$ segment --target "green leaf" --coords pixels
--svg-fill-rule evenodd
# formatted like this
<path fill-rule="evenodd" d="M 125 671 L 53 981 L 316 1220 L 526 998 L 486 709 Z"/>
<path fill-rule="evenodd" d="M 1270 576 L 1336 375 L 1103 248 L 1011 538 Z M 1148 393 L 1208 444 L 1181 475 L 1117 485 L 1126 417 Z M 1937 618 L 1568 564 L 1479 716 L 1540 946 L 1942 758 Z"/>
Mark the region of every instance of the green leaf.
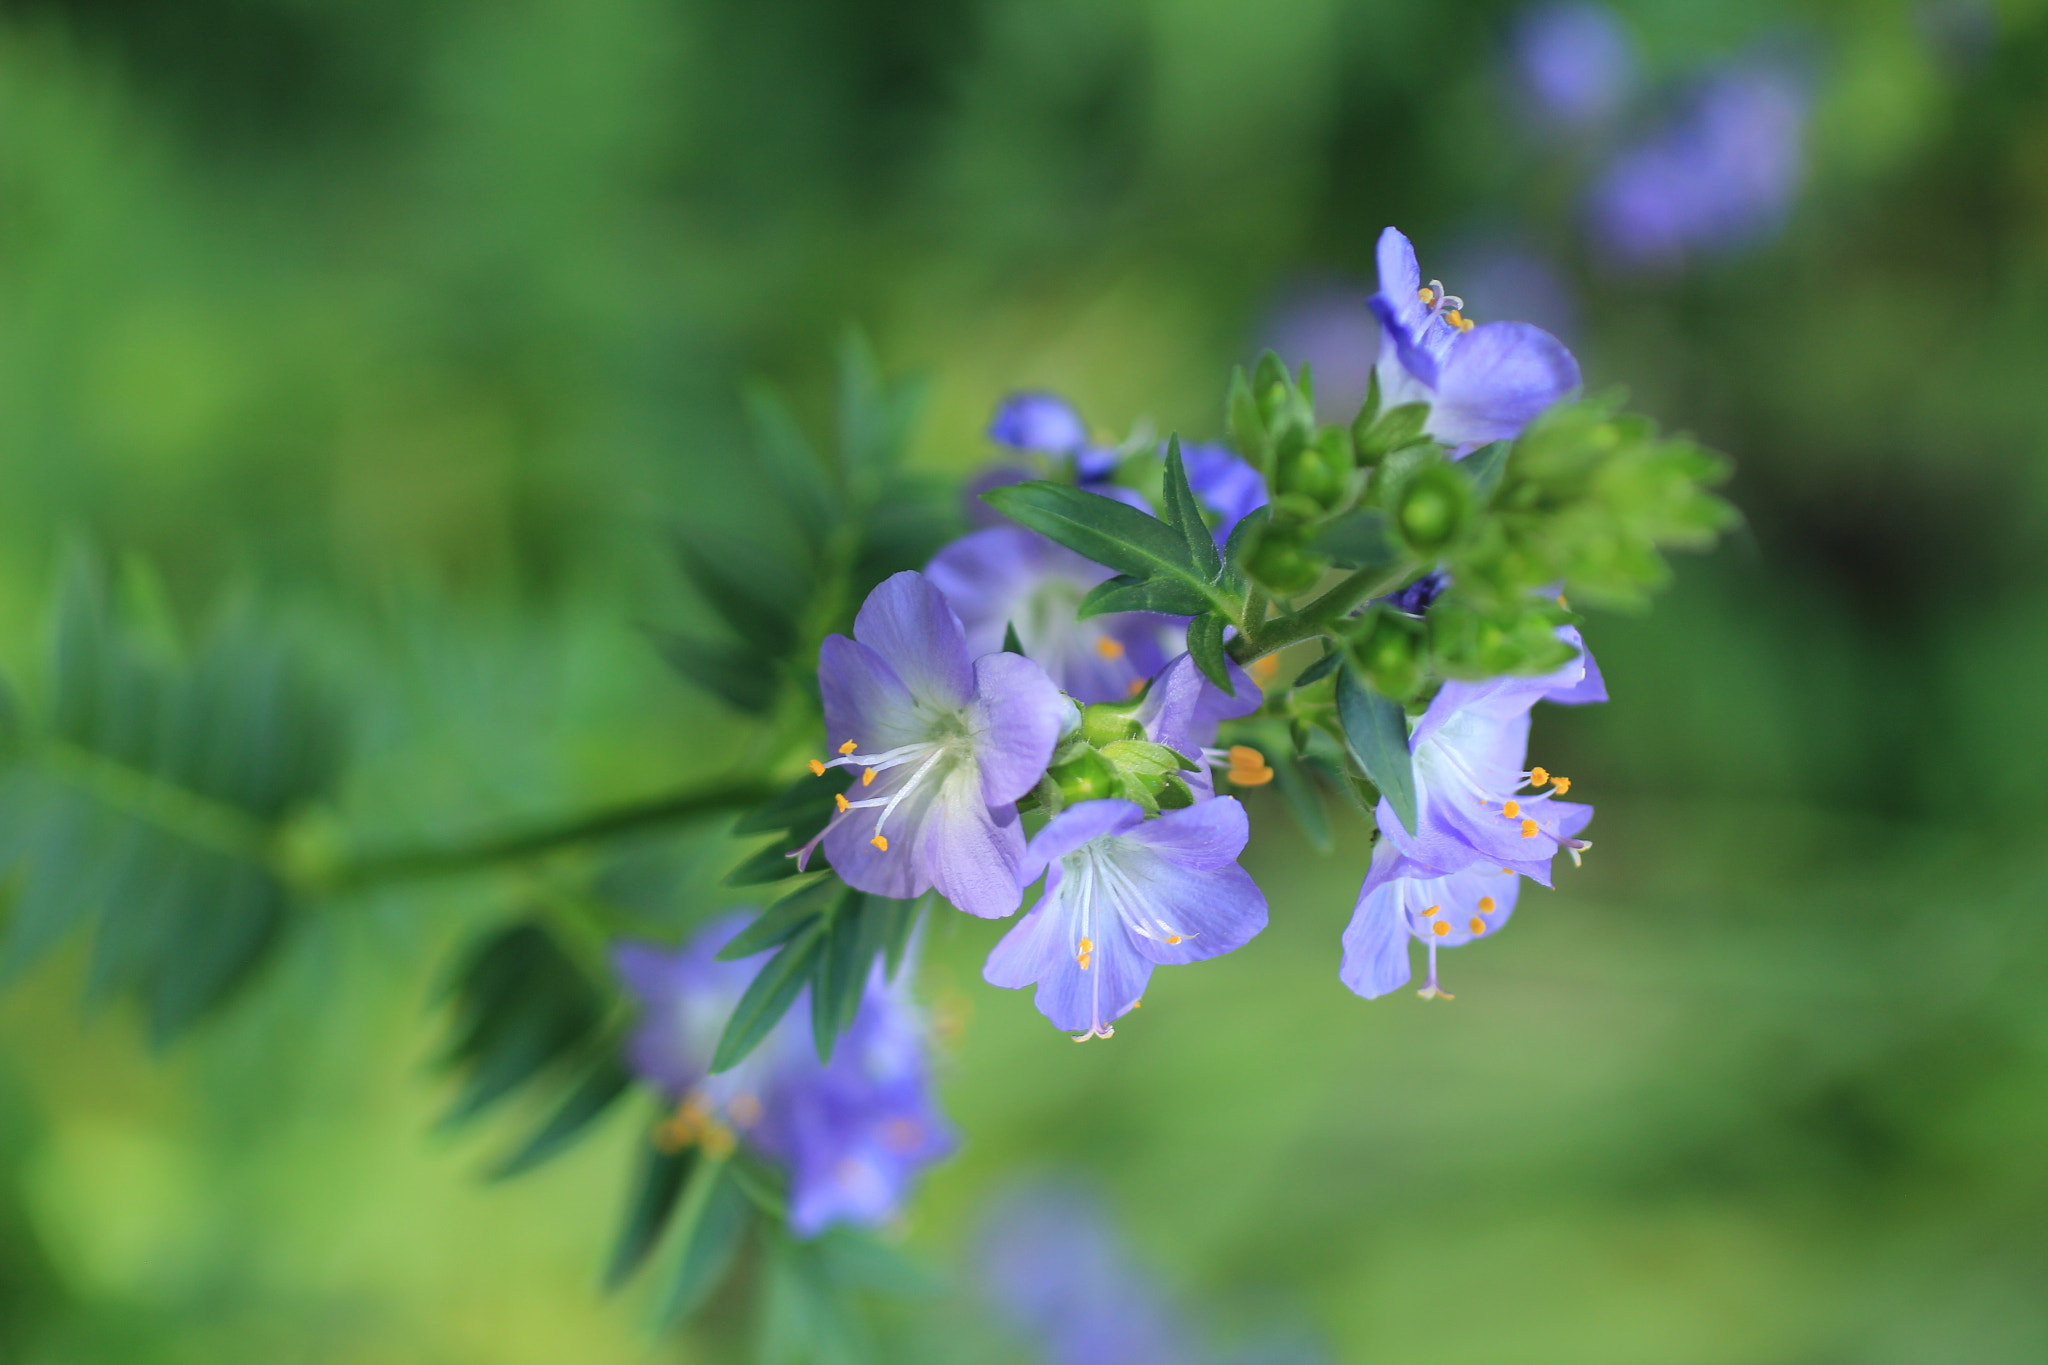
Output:
<path fill-rule="evenodd" d="M 1342 661 L 1342 652 L 1332 649 L 1300 672 L 1294 679 L 1292 686 L 1297 689 L 1304 688 L 1321 681 L 1337 668 Z"/>
<path fill-rule="evenodd" d="M 982 499 L 1003 514 L 1090 559 L 1141 580 L 1170 579 L 1188 586 L 1215 606 L 1228 610 L 1230 606 L 1211 576 L 1203 574 L 1192 559 L 1186 537 L 1167 523 L 1118 501 L 1064 484 L 1036 481 L 988 490 Z"/>
<path fill-rule="evenodd" d="M 798 779 L 784 791 L 747 814 L 732 827 L 732 834 L 742 836 L 785 831 L 821 822 L 831 814 L 835 805 L 834 797 L 847 789 L 853 776 L 846 768 L 830 768 L 821 776 L 807 775 Z"/>
<path fill-rule="evenodd" d="M 1378 508 L 1360 508 L 1345 514 L 1324 525 L 1310 542 L 1310 549 L 1329 555 L 1339 566 L 1355 569 L 1373 569 L 1390 568 L 1403 559 L 1405 552 L 1389 532 L 1385 513 Z"/>
<path fill-rule="evenodd" d="M 746 395 L 746 407 L 753 433 L 753 447 L 809 541 L 821 541 L 838 519 L 838 497 L 827 475 L 827 469 L 778 392 L 765 385 L 752 385 Z"/>
<path fill-rule="evenodd" d="M 811 999 L 814 1048 L 821 1063 L 829 1063 L 839 1034 L 850 1026 L 863 997 L 868 969 L 880 947 L 865 923 L 863 894 L 848 888 L 835 909 L 813 978 Z"/>
<path fill-rule="evenodd" d="M 770 884 L 829 870 L 829 864 L 821 848 L 813 850 L 804 868 L 800 869 L 791 851 L 783 846 L 784 841 L 779 841 L 760 850 L 726 874 L 720 885 L 733 888 Z"/>
<path fill-rule="evenodd" d="M 1240 456 L 1255 468 L 1262 466 L 1265 440 L 1264 422 L 1242 366 L 1233 369 L 1227 400 L 1228 426 L 1232 442 Z"/>
<path fill-rule="evenodd" d="M 1367 395 L 1351 426 L 1354 448 L 1362 453 L 1366 447 L 1366 440 L 1376 424 L 1379 416 L 1382 399 L 1377 367 L 1370 372 Z"/>
<path fill-rule="evenodd" d="M 1168 524 L 1181 533 L 1187 547 L 1189 561 L 1204 580 L 1213 583 L 1220 578 L 1222 565 L 1211 530 L 1204 520 L 1201 508 L 1188 482 L 1177 435 L 1169 437 L 1165 464 L 1162 495 Z"/>
<path fill-rule="evenodd" d="M 588 1051 L 604 1019 L 605 999 L 543 921 L 530 918 L 485 936 L 469 955 L 452 988 L 453 1042 L 443 1054 L 443 1067 L 467 1073 L 460 1094 L 442 1122 L 448 1126 L 459 1125 L 547 1070 Z"/>
<path fill-rule="evenodd" d="M 745 646 L 687 636 L 675 632 L 650 628 L 649 632 L 664 659 L 687 680 L 744 713 L 759 715 L 774 708 L 784 675 L 775 661 Z"/>
<path fill-rule="evenodd" d="M 726 1275 L 751 1221 L 752 1207 L 727 1162 L 701 1163 L 689 1189 L 688 1201 L 677 1220 L 679 1249 L 658 1323 L 664 1328 L 674 1327 L 699 1308 Z"/>
<path fill-rule="evenodd" d="M 1128 575 L 1119 575 L 1098 585 L 1083 598 L 1076 609 L 1079 620 L 1114 612 L 1147 611 L 1173 615 L 1193 615 L 1207 610 L 1211 604 L 1209 597 L 1188 583 L 1175 579 L 1138 580 Z"/>
<path fill-rule="evenodd" d="M 742 542 L 718 545 L 702 531 L 678 533 L 674 538 L 674 554 L 692 584 L 725 625 L 749 647 L 767 658 L 780 658 L 795 645 L 797 633 L 796 615 L 807 602 L 809 586 L 791 576 L 780 560 L 766 555 Z"/>
<path fill-rule="evenodd" d="M 731 1069 L 747 1056 L 785 1014 L 814 973 L 825 946 L 825 933 L 829 922 L 821 915 L 806 924 L 763 966 L 740 999 L 721 1036 L 710 1068 L 713 1074 Z"/>
<path fill-rule="evenodd" d="M 1223 582 L 1227 593 L 1236 598 L 1242 598 L 1247 590 L 1248 578 L 1244 565 L 1246 556 L 1271 519 L 1272 514 L 1270 506 L 1261 506 L 1240 519 L 1227 538 L 1222 555 L 1224 566 Z"/>
<path fill-rule="evenodd" d="M 1395 811 L 1402 824 L 1411 834 L 1415 833 L 1417 802 L 1406 715 L 1400 704 L 1369 690 L 1357 677 L 1352 667 L 1346 667 L 1338 674 L 1337 691 L 1338 712 L 1350 753 Z"/>
<path fill-rule="evenodd" d="M 1483 446 L 1456 462 L 1456 467 L 1472 481 L 1475 502 L 1482 508 L 1487 506 L 1505 474 L 1513 443 L 1506 441 L 1495 441 Z"/>
<path fill-rule="evenodd" d="M 1214 613 L 1205 613 L 1194 618 L 1188 629 L 1188 650 L 1201 672 L 1228 696 L 1236 696 L 1234 685 L 1229 675 L 1223 637 L 1225 623 L 1222 617 Z"/>
<path fill-rule="evenodd" d="M 606 1290 L 616 1290 L 630 1278 L 656 1246 L 672 1215 L 686 1180 L 699 1158 L 699 1148 L 693 1145 L 665 1153 L 649 1143 L 641 1149 L 641 1161 L 628 1202 L 625 1218 L 603 1281 Z"/>
<path fill-rule="evenodd" d="M 1355 446 L 1361 463 L 1375 463 L 1394 451 L 1416 444 L 1424 440 L 1423 430 L 1429 415 L 1429 405 L 1420 402 L 1400 405 L 1380 413 L 1370 427 L 1361 434 L 1355 434 Z"/>
<path fill-rule="evenodd" d="M 1103 757 L 1121 770 L 1149 775 L 1158 775 L 1175 771 L 1198 771 L 1200 764 L 1164 745 L 1137 739 L 1126 739 L 1112 742 L 1100 748 Z"/>
<path fill-rule="evenodd" d="M 717 959 L 727 961 L 740 960 L 788 941 L 806 928 L 814 920 L 833 911 L 836 899 L 844 890 L 843 884 L 828 877 L 793 892 L 765 910 L 717 953 Z"/>
<path fill-rule="evenodd" d="M 601 1048 L 585 1074 L 548 1119 L 521 1146 L 495 1166 L 487 1177 L 493 1181 L 505 1180 L 529 1171 L 556 1155 L 615 1103 L 629 1089 L 634 1077 L 617 1056 L 615 1048 L 608 1046 Z"/>

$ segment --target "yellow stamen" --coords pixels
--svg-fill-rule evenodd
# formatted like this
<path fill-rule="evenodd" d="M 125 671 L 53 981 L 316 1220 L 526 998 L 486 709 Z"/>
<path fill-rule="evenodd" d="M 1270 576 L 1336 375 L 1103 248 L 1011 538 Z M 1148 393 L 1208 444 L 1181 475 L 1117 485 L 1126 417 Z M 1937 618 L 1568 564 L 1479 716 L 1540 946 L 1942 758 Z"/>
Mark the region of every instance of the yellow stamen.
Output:
<path fill-rule="evenodd" d="M 1451 325 L 1462 328 L 1464 320 L 1459 310 L 1453 309 L 1447 311 L 1442 315 Z"/>
<path fill-rule="evenodd" d="M 1177 934 L 1168 936 L 1164 941 L 1169 945 L 1177 945 L 1183 941 L 1183 937 Z"/>
<path fill-rule="evenodd" d="M 1507 800 L 1503 806 L 1503 814 L 1506 818 L 1513 819 L 1520 817 L 1520 806 L 1515 800 Z"/>
<path fill-rule="evenodd" d="M 1419 301 L 1426 305 L 1433 303 L 1435 296 L 1433 290 L 1426 286 L 1418 288 L 1418 297 Z"/>
<path fill-rule="evenodd" d="M 1094 945 L 1091 938 L 1084 937 L 1079 940 L 1078 947 L 1077 962 L 1081 970 L 1089 970 L 1091 963 Z"/>
<path fill-rule="evenodd" d="M 1481 918 L 1475 916 L 1470 922 L 1470 930 L 1475 935 L 1481 935 L 1487 930 L 1486 922 Z"/>
<path fill-rule="evenodd" d="M 1560 777 L 1554 779 L 1553 784 L 1555 792 L 1560 795 L 1567 793 L 1570 789 L 1571 783 L 1568 778 Z"/>
<path fill-rule="evenodd" d="M 1265 765 L 1263 754 L 1254 748 L 1242 745 L 1232 745 L 1227 752 L 1229 763 L 1234 768 L 1259 768 Z"/>
<path fill-rule="evenodd" d="M 1451 932 L 1451 928 L 1448 922 L 1439 920 L 1433 923 L 1432 930 L 1436 935 L 1441 936 L 1447 935 Z"/>
<path fill-rule="evenodd" d="M 1441 908 L 1440 905 L 1432 905 L 1422 912 L 1423 918 L 1428 918 L 1437 914 Z"/>
<path fill-rule="evenodd" d="M 1257 769 L 1231 769 L 1226 776 L 1236 786 L 1253 787 L 1265 785 L 1273 779 L 1275 773 L 1269 768 Z"/>
<path fill-rule="evenodd" d="M 868 768 L 863 771 L 860 784 L 864 787 L 871 785 L 876 774 L 874 769 Z"/>
<path fill-rule="evenodd" d="M 880 851 L 887 852 L 889 847 L 889 842 L 886 836 L 877 833 L 869 842 Z"/>
<path fill-rule="evenodd" d="M 1525 838 L 1531 838 L 1537 835 L 1539 827 L 1537 821 L 1533 819 L 1524 819 L 1521 823 L 1520 835 Z"/>
<path fill-rule="evenodd" d="M 1254 679 L 1262 683 L 1271 681 L 1279 671 L 1279 656 L 1269 654 L 1256 660 L 1250 665 L 1249 670 Z"/>
<path fill-rule="evenodd" d="M 820 761 L 813 759 L 808 762 L 808 767 L 814 776 L 822 776 L 825 771 L 825 765 Z"/>
<path fill-rule="evenodd" d="M 1122 643 L 1112 638 L 1105 636 L 1096 640 L 1096 649 L 1099 655 L 1105 659 L 1113 661 L 1123 658 L 1127 650 Z"/>
<path fill-rule="evenodd" d="M 859 747 L 856 741 L 849 739 L 840 746 L 838 751 L 842 756 L 852 754 Z"/>
<path fill-rule="evenodd" d="M 1531 769 L 1528 778 L 1529 784 L 1536 787 L 1547 785 L 1550 780 L 1550 776 L 1545 768 L 1538 766 Z"/>
<path fill-rule="evenodd" d="M 838 811 L 843 814 L 850 809 L 850 804 L 844 794 L 835 794 L 834 798 L 836 805 Z"/>
<path fill-rule="evenodd" d="M 1475 326 L 1473 320 L 1460 316 L 1457 321 L 1457 326 L 1461 332 L 1470 332 Z"/>
<path fill-rule="evenodd" d="M 1146 686 L 1146 679 L 1132 679 L 1127 686 L 1127 695 L 1134 697 L 1143 692 Z"/>
<path fill-rule="evenodd" d="M 1482 897 L 1479 901 L 1477 907 L 1481 913 L 1490 913 L 1496 909 L 1496 903 L 1494 898 L 1490 897 Z"/>

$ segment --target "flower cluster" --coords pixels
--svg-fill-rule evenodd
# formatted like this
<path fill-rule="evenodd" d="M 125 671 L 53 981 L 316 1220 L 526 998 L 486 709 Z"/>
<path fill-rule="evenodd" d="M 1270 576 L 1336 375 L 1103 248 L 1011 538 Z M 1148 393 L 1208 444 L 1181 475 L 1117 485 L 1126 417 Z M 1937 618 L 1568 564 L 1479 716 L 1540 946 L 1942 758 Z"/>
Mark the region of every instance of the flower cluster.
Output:
<path fill-rule="evenodd" d="M 1605 701 L 1607 691 L 1564 594 L 1630 603 L 1658 584 L 1661 546 L 1704 544 L 1728 514 L 1703 488 L 1725 472 L 1712 455 L 1578 395 L 1578 362 L 1557 338 L 1527 323 L 1474 320 L 1392 227 L 1377 241 L 1379 356 L 1361 411 L 1342 426 L 1319 420 L 1310 376 L 1268 356 L 1232 381 L 1227 446 L 1099 436 L 1058 396 L 1021 392 L 1003 403 L 988 433 L 1001 455 L 973 484 L 971 528 L 927 562 L 874 583 L 845 633 L 824 636 L 816 658 L 823 741 L 804 761 L 810 774 L 739 827 L 789 836 L 741 869 L 749 882 L 800 879 L 798 888 L 747 928 L 738 963 L 717 960 L 736 928 L 717 924 L 678 954 L 622 948 L 617 967 L 644 1010 L 633 1067 L 678 1105 L 663 1140 L 738 1143 L 788 1172 L 793 1229 L 886 1219 L 917 1169 L 950 1146 L 929 1095 L 923 1029 L 898 977 L 885 973 L 929 894 L 978 919 L 1017 918 L 987 954 L 986 982 L 1034 992 L 1038 1011 L 1078 1041 L 1108 1037 L 1144 997 L 1155 968 L 1209 960 L 1242 948 L 1267 927 L 1269 900 L 1242 864 L 1255 813 L 1287 808 L 1320 840 L 1332 797 L 1369 817 L 1375 842 L 1337 967 L 1342 984 L 1370 999 L 1408 982 L 1411 939 L 1428 950 L 1424 998 L 1439 998 L 1437 952 L 1499 933 L 1529 879 L 1548 887 L 1559 852 L 1579 863 L 1592 808 L 1567 799 L 1570 780 L 1528 760 L 1533 707 Z M 777 1014 L 808 998 L 808 1033 Z"/>

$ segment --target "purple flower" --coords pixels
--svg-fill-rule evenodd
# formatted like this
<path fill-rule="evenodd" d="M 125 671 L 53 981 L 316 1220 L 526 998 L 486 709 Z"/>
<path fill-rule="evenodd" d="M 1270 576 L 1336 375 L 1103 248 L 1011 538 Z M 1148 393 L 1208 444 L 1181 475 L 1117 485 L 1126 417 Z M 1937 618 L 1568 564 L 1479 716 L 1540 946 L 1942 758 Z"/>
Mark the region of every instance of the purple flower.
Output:
<path fill-rule="evenodd" d="M 1634 47 L 1615 13 L 1603 4 L 1566 2 L 1543 4 L 1526 11 L 1516 26 L 1513 51 L 1522 82 L 1538 108 L 1561 123 L 1582 126 L 1601 122 L 1617 112 L 1635 83 Z"/>
<path fill-rule="evenodd" d="M 1539 328 L 1524 323 L 1496 322 L 1477 326 L 1462 314 L 1463 300 L 1446 294 L 1439 281 L 1423 283 L 1412 243 L 1392 226 L 1383 231 L 1377 246 L 1379 290 L 1368 302 L 1383 327 L 1377 371 L 1384 408 L 1422 401 L 1432 408 L 1424 431 L 1449 446 L 1473 445 L 1516 436 L 1529 420 L 1576 389 L 1580 378 L 1576 361 L 1559 340 Z"/>
<path fill-rule="evenodd" d="M 962 621 L 970 654 L 980 656 L 1002 650 L 1006 629 L 1014 627 L 1025 656 L 1039 664 L 1066 693 L 1085 703 L 1124 701 L 1161 667 L 1169 650 L 1181 649 L 1186 620 L 1152 613 L 1117 613 L 1080 620 L 1074 613 L 1083 596 L 1115 572 L 1022 527 L 1002 525 L 970 533 L 939 552 L 924 571 Z"/>
<path fill-rule="evenodd" d="M 770 952 L 728 963 L 715 957 L 747 920 L 735 915 L 708 925 L 677 952 L 629 942 L 614 948 L 615 969 L 642 1012 L 627 1048 L 633 1071 L 680 1105 L 667 1130 L 677 1139 L 714 1142 L 731 1135 L 787 1170 L 790 1178 L 790 1226 L 798 1236 L 812 1236 L 834 1221 L 880 1224 L 898 1213 L 919 1170 L 950 1153 L 955 1143 L 932 1098 L 924 1022 L 905 986 L 907 971 L 892 985 L 876 965 L 856 1018 L 828 1064 L 819 1063 L 809 1034 L 807 990 L 765 1040 L 737 1066 L 713 1076 L 708 1068 L 726 1020 Z"/>
<path fill-rule="evenodd" d="M 1271 349 L 1291 364 L 1308 363 L 1313 371 L 1316 412 L 1320 421 L 1349 423 L 1364 402 L 1380 345 L 1380 324 L 1361 299 L 1364 292 L 1351 280 L 1314 281 L 1281 297 L 1260 329 L 1262 349 Z"/>
<path fill-rule="evenodd" d="M 862 774 L 821 836 L 834 870 L 854 888 L 906 900 L 934 887 L 958 908 L 981 917 L 1002 917 L 1019 907 L 1024 840 L 1013 803 L 1036 785 L 1075 709 L 1037 664 L 1014 654 L 971 655 L 963 626 L 936 586 L 917 572 L 902 572 L 876 586 L 857 615 L 853 638 L 833 634 L 821 645 L 819 674 L 827 732 L 836 756 L 813 767 L 845 766 Z"/>
<path fill-rule="evenodd" d="M 1214 538 L 1220 546 L 1243 517 L 1268 503 L 1268 495 L 1262 474 L 1223 445 L 1195 444 L 1182 446 L 1183 463 L 1191 491 L 1205 508 L 1217 514 L 1219 519 L 1214 529 Z"/>
<path fill-rule="evenodd" d="M 990 984 L 1013 989 L 1037 983 L 1036 1006 L 1056 1025 L 1081 1039 L 1112 1036 L 1111 1022 L 1137 1005 L 1155 967 L 1216 957 L 1243 945 L 1267 923 L 1266 898 L 1235 860 L 1249 837 L 1248 821 L 1238 801 L 1224 796 L 1146 820 L 1139 805 L 1121 800 L 1089 801 L 1070 807 L 1047 824 L 1030 843 L 1025 882 L 1046 872 L 1045 891 L 1030 912 L 992 951 L 983 973 Z"/>
<path fill-rule="evenodd" d="M 1344 933 L 1340 979 L 1352 991 L 1368 999 L 1387 994 L 1411 980 L 1408 946 L 1411 937 L 1428 946 L 1430 974 L 1420 993 L 1427 999 L 1443 993 L 1437 983 L 1437 948 L 1456 947 L 1498 931 L 1513 913 L 1522 879 L 1518 874 L 1489 866 L 1474 866 L 1450 873 L 1437 872 L 1404 856 L 1390 839 L 1383 838 L 1377 843 L 1353 916 Z"/>
<path fill-rule="evenodd" d="M 1417 796 L 1417 829 L 1411 835 L 1383 797 L 1376 815 L 1383 839 L 1420 866 L 1449 874 L 1477 865 L 1519 872 L 1548 887 L 1552 859 L 1561 847 L 1576 860 L 1589 844 L 1575 837 L 1591 819 L 1592 807 L 1556 799 L 1569 789 L 1569 780 L 1525 765 L 1531 708 L 1541 699 L 1576 705 L 1607 700 L 1603 680 L 1574 628 L 1561 627 L 1559 636 L 1580 649 L 1579 656 L 1555 672 L 1537 677 L 1504 676 L 1481 682 L 1448 681 L 1416 724 L 1410 739 Z"/>
<path fill-rule="evenodd" d="M 1221 721 L 1253 714 L 1264 702 L 1259 688 L 1235 663 L 1225 660 L 1227 672 L 1235 689 L 1235 696 L 1225 694 L 1202 674 L 1190 655 L 1182 654 L 1162 669 L 1131 716 L 1143 727 L 1145 737 L 1202 764 L 1199 770 L 1182 774 L 1198 800 L 1213 796 L 1213 780 L 1208 764 L 1227 761 L 1227 755 L 1213 748 Z"/>
<path fill-rule="evenodd" d="M 1042 392 L 1022 392 L 1011 395 L 999 408 L 988 433 L 992 440 L 1015 449 L 1070 458 L 1082 483 L 1106 477 L 1114 469 L 1119 453 L 1112 447 L 1100 447 L 1090 442 L 1085 424 L 1074 407 L 1060 396 Z"/>
<path fill-rule="evenodd" d="M 1721 71 L 1700 90 L 1690 109 L 1677 122 L 1621 153 L 1592 191 L 1591 209 L 1595 230 L 1603 245 L 1627 262 L 1639 266 L 1674 267 L 1696 252 L 1724 252 L 1774 233 L 1784 221 L 1804 174 L 1803 144 L 1808 98 L 1800 81 L 1782 67 L 1758 62 Z"/>
<path fill-rule="evenodd" d="M 979 1250 L 978 1278 L 993 1309 L 1039 1347 L 1045 1365 L 1195 1365 L 1204 1358 L 1178 1323 L 1179 1314 L 1159 1284 L 1141 1268 L 1106 1219 L 1097 1201 L 1074 1187 L 1047 1182 L 1021 1188 L 1004 1198 L 989 1215 Z"/>

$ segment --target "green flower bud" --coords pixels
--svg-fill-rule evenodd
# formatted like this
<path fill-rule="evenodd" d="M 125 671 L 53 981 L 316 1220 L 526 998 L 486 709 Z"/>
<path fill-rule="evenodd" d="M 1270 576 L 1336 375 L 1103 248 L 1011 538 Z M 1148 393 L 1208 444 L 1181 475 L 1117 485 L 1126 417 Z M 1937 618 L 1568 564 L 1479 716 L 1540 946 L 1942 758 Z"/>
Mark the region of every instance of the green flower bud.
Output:
<path fill-rule="evenodd" d="M 1112 765 L 1098 753 L 1092 749 L 1047 773 L 1057 788 L 1063 803 L 1069 805 L 1085 801 L 1123 796 L 1121 780 Z"/>
<path fill-rule="evenodd" d="M 1473 501 L 1468 479 L 1447 463 L 1432 459 L 1417 466 L 1401 479 L 1394 492 L 1394 524 L 1401 539 L 1418 555 L 1431 556 L 1456 540 L 1472 519 Z"/>
<path fill-rule="evenodd" d="M 1285 596 L 1305 591 L 1314 585 L 1328 566 L 1327 557 L 1309 554 L 1300 542 L 1298 529 L 1279 530 L 1269 526 L 1247 557 L 1246 570 L 1253 579 L 1274 593 Z"/>
<path fill-rule="evenodd" d="M 1395 611 L 1378 609 L 1368 618 L 1368 622 L 1351 644 L 1352 657 L 1373 688 L 1386 696 L 1399 700 L 1411 699 L 1420 689 L 1423 677 L 1424 640 L 1422 623 Z"/>
<path fill-rule="evenodd" d="M 1133 715 L 1129 705 L 1099 703 L 1086 706 L 1082 716 L 1082 733 L 1090 745 L 1101 747 L 1123 740 L 1143 738 L 1143 728 Z"/>

